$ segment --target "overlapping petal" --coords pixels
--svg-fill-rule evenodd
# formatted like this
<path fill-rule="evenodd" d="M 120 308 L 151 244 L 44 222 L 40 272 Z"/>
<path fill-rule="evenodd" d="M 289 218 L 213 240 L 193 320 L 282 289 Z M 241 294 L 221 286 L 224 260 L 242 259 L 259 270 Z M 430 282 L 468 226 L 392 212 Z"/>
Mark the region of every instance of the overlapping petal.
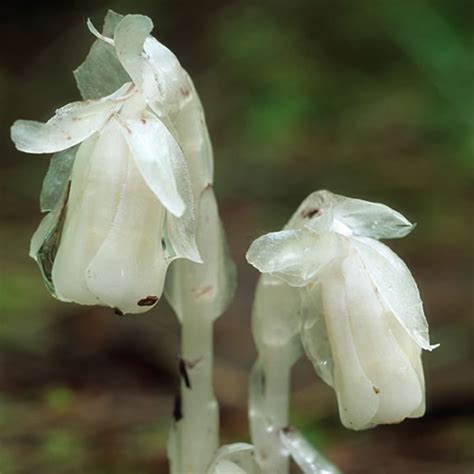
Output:
<path fill-rule="evenodd" d="M 269 233 L 256 239 L 251 245 L 246 255 L 247 261 L 263 273 L 269 273 L 282 279 L 292 286 L 304 286 L 309 282 L 336 256 L 338 243 L 335 235 L 328 233 L 318 235 L 305 229 L 295 229 Z"/>
<path fill-rule="evenodd" d="M 78 147 L 76 146 L 62 151 L 55 154 L 51 159 L 49 168 L 43 182 L 40 198 L 40 207 L 42 212 L 50 211 L 56 208 L 63 196 L 68 185 Z"/>
<path fill-rule="evenodd" d="M 177 175 L 190 182 L 185 158 L 178 144 L 161 120 L 150 113 L 144 112 L 141 118 L 131 118 L 123 120 L 124 125 L 123 130 L 134 159 L 147 184 L 166 209 L 177 217 L 181 217 L 185 211 L 186 204 L 178 190 Z"/>
<path fill-rule="evenodd" d="M 101 39 L 97 39 L 94 43 L 86 59 L 74 72 L 77 84 L 83 99 L 97 99 L 109 95 L 126 83 L 132 80 L 123 67 L 118 58 L 113 45 L 109 44 Z M 107 37 L 112 38 L 116 26 L 121 20 L 124 17 L 110 10 L 106 13 L 102 34 Z"/>
<path fill-rule="evenodd" d="M 389 207 L 383 204 L 377 203 L 335 195 L 337 201 L 334 207 L 334 214 L 336 219 L 339 219 L 350 228 L 355 235 L 377 239 L 400 238 L 405 236 L 413 230 L 414 225 L 400 213 Z"/>
<path fill-rule="evenodd" d="M 334 372 L 334 361 L 324 316 L 324 310 L 320 283 L 316 283 L 302 292 L 303 307 L 301 326 L 301 338 L 306 354 L 313 364 L 316 371 L 325 382 L 330 386 L 334 386 L 333 374 Z"/>
<path fill-rule="evenodd" d="M 431 346 L 429 341 L 428 326 L 424 313 L 421 298 L 416 283 L 407 266 L 391 249 L 376 240 L 365 238 L 353 239 L 353 244 L 357 250 L 382 300 L 418 345 L 425 350 L 431 350 L 437 346 Z"/>
<path fill-rule="evenodd" d="M 192 304 L 193 311 L 197 308 L 211 319 L 219 317 L 227 308 L 233 296 L 235 288 L 235 268 L 228 251 L 224 233 L 219 217 L 217 205 L 212 187 L 208 187 L 203 193 L 199 202 L 197 236 L 196 241 L 204 264 L 199 264 L 183 259 L 173 262 L 168 272 L 165 291 L 167 299 L 180 319 L 189 308 L 185 306 Z"/>
<path fill-rule="evenodd" d="M 55 116 L 45 123 L 26 120 L 19 120 L 14 123 L 11 130 L 11 136 L 18 150 L 36 154 L 57 152 L 71 147 L 82 142 L 104 126 L 113 113 L 119 110 L 123 103 L 129 96 L 132 85 L 126 84 L 112 94 L 102 99 L 71 103 L 57 110 Z"/>

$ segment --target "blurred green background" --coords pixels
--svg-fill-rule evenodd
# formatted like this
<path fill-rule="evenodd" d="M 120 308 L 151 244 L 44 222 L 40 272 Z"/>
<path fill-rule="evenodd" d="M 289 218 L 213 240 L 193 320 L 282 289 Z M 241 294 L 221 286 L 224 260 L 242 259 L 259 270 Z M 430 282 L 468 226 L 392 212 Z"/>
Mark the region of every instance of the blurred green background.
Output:
<path fill-rule="evenodd" d="M 142 474 L 167 472 L 165 447 L 174 394 L 178 386 L 179 326 L 165 302 L 146 316 L 119 318 L 107 309 L 67 305 L 51 299 L 32 260 L 27 257 L 29 240 L 40 219 L 38 198 L 49 157 L 17 153 L 9 140 L 9 127 L 16 118 L 47 120 L 56 108 L 79 98 L 71 71 L 81 63 L 93 41 L 84 23 L 88 16 L 99 26 L 108 7 L 120 13 L 144 13 L 155 21 L 154 35 L 173 50 L 192 76 L 203 101 L 215 149 L 217 193 L 232 252 L 239 268 L 239 286 L 232 308 L 216 323 L 216 391 L 221 403 L 222 439 L 228 441 L 247 439 L 246 396 L 248 371 L 256 355 L 250 332 L 250 312 L 257 273 L 244 262 L 244 254 L 253 239 L 265 232 L 280 229 L 299 202 L 311 191 L 325 188 L 341 194 L 388 203 L 419 225 L 410 237 L 389 244 L 407 261 L 420 286 L 434 341 L 442 346 L 425 357 L 428 409 L 424 418 L 358 433 L 345 430 L 339 423 L 334 393 L 318 379 L 309 363 L 302 360 L 295 369 L 291 419 L 347 473 L 472 473 L 474 469 L 474 336 L 472 282 L 473 219 L 472 206 L 474 139 L 473 0 L 391 1 L 310 0 L 238 1 L 89 0 L 29 2 L 18 0 L 2 7 L 0 85 L 1 158 L 0 335 L 0 474 L 75 474 Z"/>

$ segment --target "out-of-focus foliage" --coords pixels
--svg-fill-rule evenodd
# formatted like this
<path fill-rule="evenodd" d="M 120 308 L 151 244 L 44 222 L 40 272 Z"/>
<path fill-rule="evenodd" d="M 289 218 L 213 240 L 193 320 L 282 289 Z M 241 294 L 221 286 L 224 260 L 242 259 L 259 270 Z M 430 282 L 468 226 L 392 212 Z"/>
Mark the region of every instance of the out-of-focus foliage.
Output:
<path fill-rule="evenodd" d="M 50 298 L 28 253 L 29 239 L 40 219 L 39 195 L 48 159 L 16 153 L 7 133 L 15 118 L 46 120 L 59 105 L 80 99 L 71 73 L 84 59 L 93 41 L 84 24 L 88 16 L 98 25 L 108 7 L 120 13 L 143 13 L 154 19 L 156 37 L 173 50 L 193 78 L 204 105 L 215 152 L 216 192 L 234 259 L 239 262 L 239 284 L 236 301 L 216 325 L 216 391 L 220 402 L 224 442 L 246 441 L 246 376 L 255 356 L 250 330 L 250 312 L 256 274 L 242 259 L 253 238 L 281 228 L 302 198 L 314 190 L 327 188 L 341 194 L 389 204 L 418 224 L 410 239 L 394 242 L 394 250 L 407 261 L 419 284 L 437 350 L 425 358 L 428 410 L 423 419 L 361 433 L 351 433 L 340 428 L 333 392 L 319 382 L 310 365 L 296 367 L 292 409 L 293 421 L 347 473 L 409 472 L 447 474 L 472 471 L 474 434 L 472 409 L 474 369 L 471 281 L 473 240 L 472 197 L 474 146 L 474 56 L 472 34 L 474 24 L 471 0 L 359 0 L 271 0 L 262 2 L 205 0 L 201 3 L 169 0 L 50 0 L 38 2 L 11 2 L 2 9 L 0 80 L 0 200 L 0 472 L 5 474 L 50 473 L 112 474 L 166 472 L 165 445 L 177 381 L 178 323 L 164 304 L 145 317 L 120 319 L 105 310 L 60 304 Z"/>

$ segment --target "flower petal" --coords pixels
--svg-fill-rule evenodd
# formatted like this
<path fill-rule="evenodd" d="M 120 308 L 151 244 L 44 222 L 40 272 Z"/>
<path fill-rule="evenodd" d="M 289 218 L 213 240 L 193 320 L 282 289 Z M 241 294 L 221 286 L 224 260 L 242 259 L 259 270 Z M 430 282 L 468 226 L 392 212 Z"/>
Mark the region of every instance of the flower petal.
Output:
<path fill-rule="evenodd" d="M 343 221 L 343 223 L 350 227 L 355 235 L 377 239 L 396 238 L 404 237 L 413 230 L 414 226 L 400 213 L 385 205 L 357 199 L 335 195 L 337 202 L 334 207 L 335 218 Z"/>
<path fill-rule="evenodd" d="M 422 354 L 422 350 L 416 342 L 409 336 L 407 332 L 393 315 L 389 313 L 388 318 L 390 328 L 398 343 L 410 361 L 417 375 L 422 393 L 422 399 L 418 407 L 407 416 L 410 418 L 417 418 L 424 415 L 426 407 L 425 399 L 426 395 L 424 374 L 421 356 Z"/>
<path fill-rule="evenodd" d="M 338 400 L 340 418 L 344 426 L 351 429 L 363 429 L 369 427 L 379 405 L 379 400 L 373 389 L 372 383 L 363 369 L 357 351 L 349 322 L 349 315 L 345 293 L 345 283 L 339 267 L 336 261 L 325 273 L 322 283 L 322 293 L 326 325 L 334 361 L 334 386 Z"/>
<path fill-rule="evenodd" d="M 176 113 L 172 115 L 172 122 L 176 133 L 176 137 L 182 149 L 188 163 L 191 177 L 194 196 L 197 197 L 205 187 L 213 182 L 213 152 L 208 130 L 206 124 L 203 108 L 198 95 L 190 78 L 189 79 L 189 88 L 183 91 L 188 94 L 191 99 L 184 103 L 180 109 Z"/>
<path fill-rule="evenodd" d="M 329 231 L 333 220 L 332 207 L 335 202 L 335 195 L 329 191 L 321 190 L 312 193 L 302 202 L 285 227 L 285 229 L 296 229 L 306 227 L 317 233 L 323 233 Z"/>
<path fill-rule="evenodd" d="M 182 67 L 174 53 L 152 36 L 149 36 L 145 39 L 143 47 L 147 63 L 146 74 L 151 69 L 154 76 L 154 81 L 147 79 L 151 84 L 155 84 L 158 88 L 154 95 L 147 94 L 147 100 L 151 108 L 156 111 L 161 109 L 164 104 L 168 113 L 181 109 L 184 105 L 193 98 L 192 83 L 188 75 Z"/>
<path fill-rule="evenodd" d="M 144 52 L 144 44 L 153 28 L 153 24 L 150 18 L 142 15 L 127 15 L 120 21 L 115 30 L 114 34 L 114 38 L 116 53 L 122 65 L 134 82 L 146 100 L 154 110 L 153 104 L 163 102 L 163 91 L 160 90 L 159 78 L 157 78 Z M 155 111 L 159 114 L 159 109 Z"/>
<path fill-rule="evenodd" d="M 82 143 L 77 152 L 71 178 L 71 188 L 65 222 L 58 251 L 54 263 L 52 274 L 54 285 L 59 298 L 66 301 L 73 301 L 80 304 L 99 304 L 98 298 L 89 291 L 85 281 L 85 272 L 91 260 L 96 254 L 110 230 L 116 213 L 122 187 L 125 177 L 130 153 L 121 133 L 112 120 L 102 131 Z"/>
<path fill-rule="evenodd" d="M 219 218 L 217 205 L 212 187 L 208 187 L 204 192 L 199 202 L 199 209 L 197 235 L 197 244 L 203 263 L 194 263 L 184 259 L 175 260 L 171 265 L 167 277 L 165 293 L 168 301 L 180 319 L 185 311 L 199 311 L 213 319 L 219 317 L 227 308 L 233 296 L 235 288 L 235 268 L 228 251 L 223 228 Z"/>
<path fill-rule="evenodd" d="M 301 339 L 307 356 L 310 360 L 319 376 L 330 386 L 334 386 L 333 373 L 334 375 L 334 361 L 327 331 L 324 315 L 323 303 L 321 289 L 321 284 L 318 283 L 306 288 L 302 291 L 303 311 L 301 329 Z"/>
<path fill-rule="evenodd" d="M 423 398 L 422 388 L 411 361 L 400 347 L 390 328 L 388 315 L 391 315 L 384 307 L 378 296 L 374 285 L 358 254 L 354 252 L 344 260 L 342 267 L 345 283 L 345 287 L 350 324 L 357 353 L 362 366 L 372 384 L 373 390 L 379 400 L 379 406 L 371 421 L 371 425 L 401 422 L 413 412 L 420 404 Z"/>
<path fill-rule="evenodd" d="M 246 255 L 247 261 L 263 273 L 269 273 L 285 281 L 292 286 L 303 286 L 315 278 L 316 274 L 336 256 L 337 239 L 329 233 L 319 235 L 305 229 L 296 229 L 270 233 L 260 237 L 253 242 Z"/>
<path fill-rule="evenodd" d="M 178 144 L 173 136 L 162 122 L 151 113 L 144 113 L 140 119 L 124 119 L 123 132 L 139 170 L 148 186 L 169 212 L 178 217 L 182 217 L 188 205 L 192 210 L 192 202 L 185 202 L 183 198 L 190 196 L 183 196 L 179 193 L 177 180 L 178 176 L 182 179 L 186 176 L 189 183 L 186 161 Z"/>
<path fill-rule="evenodd" d="M 43 219 L 31 239 L 29 256 L 36 261 L 39 267 L 46 285 L 52 294 L 56 295 L 52 278 L 52 269 L 54 260 L 56 255 L 60 240 L 61 231 L 63 226 L 69 189 L 64 189 L 56 205 Z"/>
<path fill-rule="evenodd" d="M 68 185 L 78 147 L 76 146 L 59 152 L 52 156 L 49 167 L 43 182 L 40 198 L 40 207 L 42 212 L 54 210 L 63 197 L 66 189 Z"/>
<path fill-rule="evenodd" d="M 400 323 L 420 347 L 426 350 L 431 350 L 438 346 L 431 346 L 429 341 L 428 326 L 423 310 L 423 306 L 416 283 L 405 263 L 385 245 L 375 240 L 366 238 L 356 238 L 352 241 L 382 298 L 387 307 L 394 315 Z"/>
<path fill-rule="evenodd" d="M 86 59 L 74 72 L 75 78 L 83 99 L 98 99 L 112 93 L 126 83 L 131 81 L 130 77 L 124 69 L 116 55 L 115 48 L 111 45 L 103 41 L 98 39 L 94 43 Z M 109 10 L 104 20 L 103 35 L 108 37 L 112 37 L 116 26 L 121 20 L 123 16 Z"/>
<path fill-rule="evenodd" d="M 134 314 L 148 311 L 161 297 L 168 263 L 165 258 L 161 241 L 165 210 L 146 185 L 133 160 L 128 157 L 127 164 L 127 175 L 122 185 L 118 207 L 109 231 L 85 272 L 86 284 L 90 292 L 96 296 L 101 304 L 117 308 L 120 312 Z"/>
<path fill-rule="evenodd" d="M 93 100 L 71 103 L 57 110 L 55 116 L 45 123 L 23 120 L 16 121 L 11 128 L 11 136 L 18 150 L 36 154 L 57 152 L 71 147 L 85 140 L 98 130 L 102 128 L 113 113 L 120 109 L 130 89 L 131 84 L 126 84 L 111 95 L 98 100 Z"/>

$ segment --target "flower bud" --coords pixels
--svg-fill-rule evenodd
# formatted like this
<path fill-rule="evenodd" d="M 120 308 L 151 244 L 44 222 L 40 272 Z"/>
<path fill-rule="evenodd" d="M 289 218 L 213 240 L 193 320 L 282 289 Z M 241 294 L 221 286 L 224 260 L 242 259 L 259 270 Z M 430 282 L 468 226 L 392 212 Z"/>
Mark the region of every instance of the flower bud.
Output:
<path fill-rule="evenodd" d="M 421 359 L 421 349 L 432 350 L 428 336 L 428 328 L 417 286 L 409 270 L 400 258 L 376 239 L 402 237 L 415 227 L 399 213 L 383 205 L 335 195 L 326 191 L 320 191 L 309 196 L 298 209 L 283 231 L 265 235 L 254 242 L 247 253 L 247 260 L 261 271 L 281 279 L 290 285 L 299 288 L 303 302 L 300 335 L 306 353 L 325 382 L 334 387 L 337 395 L 341 420 L 347 428 L 362 429 L 384 423 L 396 423 L 407 417 L 420 417 L 424 412 L 425 387 Z"/>
<path fill-rule="evenodd" d="M 196 246 L 196 227 L 193 193 L 197 198 L 212 179 L 212 171 L 208 162 L 213 157 L 200 152 L 210 146 L 200 103 L 190 78 L 170 51 L 149 35 L 153 25 L 148 17 L 137 15 L 121 16 L 109 11 L 102 35 L 89 23 L 90 29 L 98 38 L 85 62 L 76 70 L 76 80 L 85 100 L 64 106 L 46 123 L 19 120 L 12 126 L 12 138 L 19 150 L 31 153 L 55 153 L 43 187 L 41 200 L 42 210 L 49 211 L 32 239 L 30 254 L 38 263 L 49 289 L 61 300 L 87 304 L 100 304 L 114 307 L 120 313 L 139 313 L 147 310 L 160 299 L 168 266 L 174 259 L 185 258 L 198 263 L 202 261 Z M 188 116 L 189 103 L 194 114 L 192 120 L 184 120 L 182 115 Z M 193 126 L 198 128 L 200 142 L 196 143 Z M 193 164 L 193 182 L 190 177 L 188 162 Z"/>

